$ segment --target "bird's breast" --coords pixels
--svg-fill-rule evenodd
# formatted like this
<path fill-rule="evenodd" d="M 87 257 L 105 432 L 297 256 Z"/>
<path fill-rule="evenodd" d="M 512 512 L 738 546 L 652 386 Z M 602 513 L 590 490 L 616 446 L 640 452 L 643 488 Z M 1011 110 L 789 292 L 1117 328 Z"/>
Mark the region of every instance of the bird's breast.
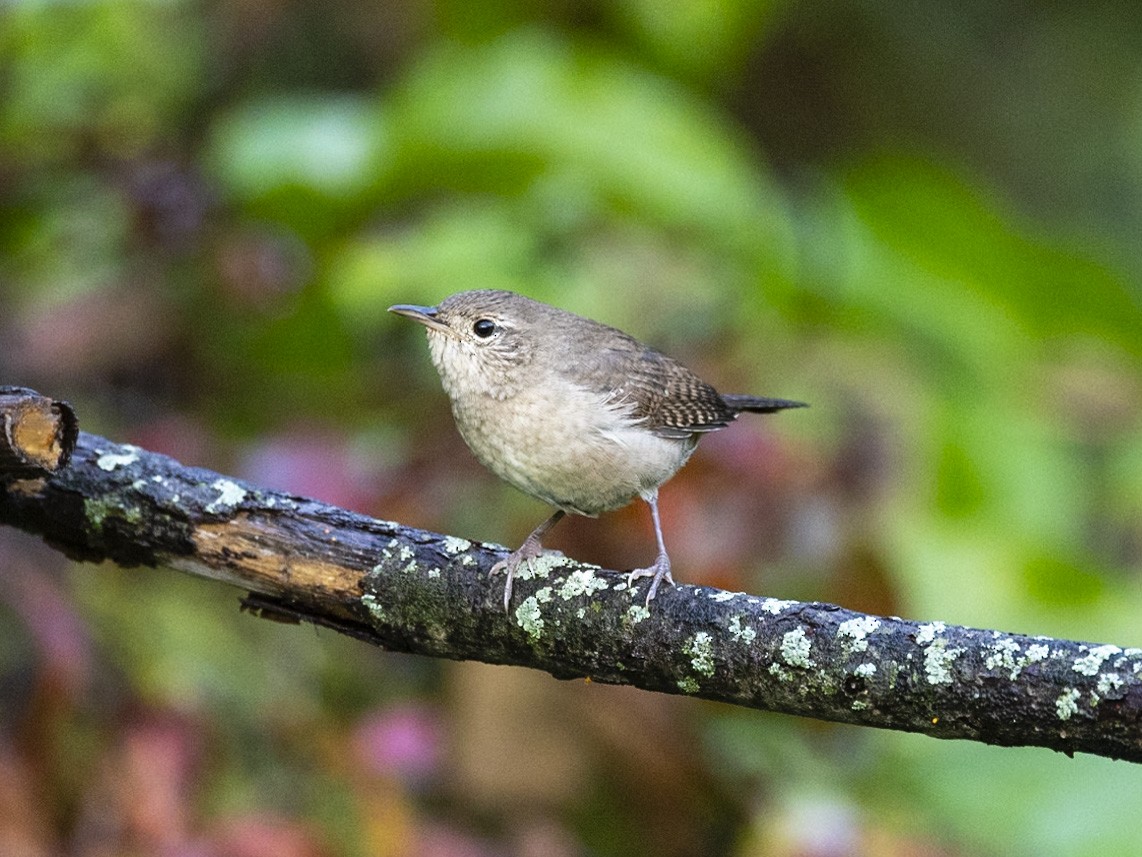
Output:
<path fill-rule="evenodd" d="M 501 401 L 486 395 L 452 395 L 453 410 L 460 432 L 477 458 L 497 475 L 519 489 L 554 506 L 580 514 L 593 515 L 626 505 L 633 497 L 650 492 L 667 480 L 686 462 L 696 443 L 696 437 L 661 438 L 631 418 L 628 408 L 594 392 L 569 385 L 555 395 L 549 390 L 524 389 Z"/>

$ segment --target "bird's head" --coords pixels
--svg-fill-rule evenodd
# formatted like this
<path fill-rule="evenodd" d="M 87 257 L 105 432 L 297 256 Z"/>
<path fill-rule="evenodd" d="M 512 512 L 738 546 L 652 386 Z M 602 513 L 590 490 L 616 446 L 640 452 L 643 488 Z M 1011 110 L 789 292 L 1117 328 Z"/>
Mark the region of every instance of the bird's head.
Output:
<path fill-rule="evenodd" d="M 481 395 L 502 399 L 510 397 L 526 382 L 526 373 L 536 354 L 537 334 L 541 329 L 541 316 L 544 305 L 511 292 L 498 290 L 473 290 L 452 295 L 436 306 L 393 305 L 389 311 L 413 320 L 425 326 L 433 362 L 449 395 L 454 399 L 458 396 Z"/>

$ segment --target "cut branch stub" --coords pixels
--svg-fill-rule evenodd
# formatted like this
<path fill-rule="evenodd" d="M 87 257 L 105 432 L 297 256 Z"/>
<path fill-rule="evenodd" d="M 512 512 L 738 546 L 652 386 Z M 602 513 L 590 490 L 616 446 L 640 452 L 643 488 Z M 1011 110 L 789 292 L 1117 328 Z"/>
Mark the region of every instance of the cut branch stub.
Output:
<path fill-rule="evenodd" d="M 78 422 L 71 406 L 66 402 L 47 398 L 27 388 L 0 385 L 0 479 L 14 479 L 33 478 L 53 473 L 66 466 L 78 438 Z"/>

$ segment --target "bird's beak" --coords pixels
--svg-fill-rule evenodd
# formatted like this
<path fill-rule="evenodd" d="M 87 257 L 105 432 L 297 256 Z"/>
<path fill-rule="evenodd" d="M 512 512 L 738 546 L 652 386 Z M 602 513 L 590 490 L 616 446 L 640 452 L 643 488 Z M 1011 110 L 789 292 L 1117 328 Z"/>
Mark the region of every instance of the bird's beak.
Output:
<path fill-rule="evenodd" d="M 389 312 L 409 318 L 429 328 L 451 334 L 451 329 L 444 323 L 438 319 L 438 311 L 436 307 L 397 304 L 388 308 Z"/>

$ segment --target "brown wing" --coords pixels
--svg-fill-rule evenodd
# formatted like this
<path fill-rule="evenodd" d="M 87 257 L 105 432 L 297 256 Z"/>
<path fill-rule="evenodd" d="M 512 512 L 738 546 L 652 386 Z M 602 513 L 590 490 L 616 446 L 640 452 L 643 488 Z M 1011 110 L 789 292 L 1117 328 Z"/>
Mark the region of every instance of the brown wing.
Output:
<path fill-rule="evenodd" d="M 633 372 L 629 388 L 636 405 L 635 414 L 659 436 L 683 438 L 697 432 L 706 432 L 723 428 L 735 419 L 737 412 L 728 407 L 718 392 L 688 369 L 672 359 L 651 349 L 645 349 L 638 362 L 639 371 Z"/>
<path fill-rule="evenodd" d="M 542 356 L 550 370 L 563 373 L 569 381 L 597 392 L 618 406 L 628 408 L 632 417 L 661 437 L 685 439 L 696 433 L 713 431 L 727 426 L 742 411 L 770 412 L 803 405 L 797 402 L 746 396 L 723 396 L 683 365 L 617 329 L 567 312 L 546 308 L 544 322 L 564 342 L 573 345 L 570 349 L 553 349 Z"/>
<path fill-rule="evenodd" d="M 614 329 L 608 329 L 610 334 L 604 343 L 597 339 L 592 344 L 599 346 L 584 355 L 573 371 L 576 381 L 609 396 L 616 405 L 630 407 L 631 416 L 662 437 L 685 438 L 697 432 L 711 431 L 725 427 L 736 417 L 736 410 L 728 406 L 716 390 L 678 362 Z"/>

